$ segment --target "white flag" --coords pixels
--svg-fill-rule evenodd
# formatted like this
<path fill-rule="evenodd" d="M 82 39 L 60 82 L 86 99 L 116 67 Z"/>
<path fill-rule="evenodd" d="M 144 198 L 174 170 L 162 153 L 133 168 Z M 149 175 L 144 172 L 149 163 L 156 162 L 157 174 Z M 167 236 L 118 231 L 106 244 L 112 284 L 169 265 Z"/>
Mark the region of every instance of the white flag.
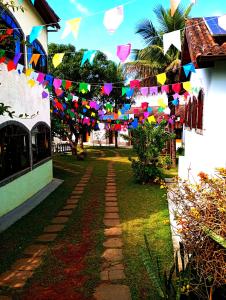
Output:
<path fill-rule="evenodd" d="M 177 9 L 179 5 L 181 0 L 170 0 L 171 6 L 171 15 L 172 17 L 175 13 L 175 12 Z"/>
<path fill-rule="evenodd" d="M 66 25 L 63 33 L 61 37 L 62 39 L 66 38 L 71 32 L 73 34 L 75 39 L 77 38 L 80 26 L 81 20 L 81 18 L 76 18 L 74 19 L 68 20 L 66 21 Z"/>
<path fill-rule="evenodd" d="M 119 6 L 105 12 L 104 19 L 103 23 L 106 28 L 110 33 L 114 33 L 116 29 L 120 26 L 124 19 L 124 8 L 123 6 Z"/>
<path fill-rule="evenodd" d="M 164 54 L 166 54 L 172 44 L 173 45 L 180 51 L 181 51 L 181 35 L 180 30 L 175 31 L 171 32 L 170 32 L 163 35 L 163 42 L 164 50 Z"/>

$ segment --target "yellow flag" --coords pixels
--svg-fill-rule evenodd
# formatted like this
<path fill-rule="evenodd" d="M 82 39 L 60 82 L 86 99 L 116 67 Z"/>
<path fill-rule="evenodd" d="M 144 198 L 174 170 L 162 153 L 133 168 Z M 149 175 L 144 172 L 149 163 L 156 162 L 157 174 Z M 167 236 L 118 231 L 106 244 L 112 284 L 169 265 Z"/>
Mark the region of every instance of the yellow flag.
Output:
<path fill-rule="evenodd" d="M 35 80 L 34 79 L 30 79 L 29 81 L 28 79 L 28 85 L 30 85 L 30 87 L 34 87 L 35 85 Z"/>
<path fill-rule="evenodd" d="M 91 116 L 95 117 L 96 116 L 95 112 L 91 112 Z"/>
<path fill-rule="evenodd" d="M 148 122 L 151 123 L 156 123 L 156 120 L 154 116 L 149 116 L 148 118 Z"/>
<path fill-rule="evenodd" d="M 63 39 L 69 35 L 70 33 L 71 32 L 74 36 L 75 39 L 77 39 L 80 25 L 81 19 L 82 18 L 76 18 L 74 19 L 73 19 L 66 21 L 66 24 L 65 29 L 63 33 L 61 38 Z"/>
<path fill-rule="evenodd" d="M 32 72 L 35 70 L 32 69 L 26 69 L 25 75 L 28 77 L 30 77 Z"/>
<path fill-rule="evenodd" d="M 158 106 L 165 108 L 167 107 L 167 106 L 163 98 L 159 98 L 158 101 Z"/>
<path fill-rule="evenodd" d="M 166 73 L 163 73 L 159 74 L 155 77 L 157 77 L 157 81 L 162 85 L 165 83 L 167 78 L 166 77 Z"/>
<path fill-rule="evenodd" d="M 173 17 L 175 13 L 175 12 L 177 9 L 179 5 L 181 0 L 170 0 L 171 6 L 171 16 Z"/>
<path fill-rule="evenodd" d="M 60 65 L 62 61 L 65 54 L 66 53 L 57 53 L 53 56 L 52 60 L 52 64 L 53 62 L 54 68 L 55 68 Z"/>
<path fill-rule="evenodd" d="M 33 54 L 30 60 L 29 64 L 35 63 L 33 64 L 36 66 L 41 54 Z"/>
<path fill-rule="evenodd" d="M 192 90 L 192 86 L 190 81 L 186 81 L 188 82 L 183 82 L 183 87 L 187 92 L 191 92 Z"/>

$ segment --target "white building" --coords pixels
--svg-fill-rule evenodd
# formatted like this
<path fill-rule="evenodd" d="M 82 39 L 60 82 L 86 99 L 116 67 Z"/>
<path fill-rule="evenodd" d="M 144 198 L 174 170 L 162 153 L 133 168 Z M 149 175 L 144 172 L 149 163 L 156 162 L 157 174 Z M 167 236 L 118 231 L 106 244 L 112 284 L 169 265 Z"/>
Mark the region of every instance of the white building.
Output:
<path fill-rule="evenodd" d="M 33 197 L 48 187 L 49 191 L 53 189 L 53 181 L 51 151 L 50 118 L 50 103 L 48 98 L 42 99 L 43 86 L 37 84 L 33 87 L 28 85 L 28 76 L 25 75 L 25 70 L 31 68 L 46 75 L 47 69 L 48 30 L 59 30 L 59 18 L 50 7 L 46 0 L 35 1 L 34 6 L 30 0 L 24 0 L 22 4 L 24 8 L 24 13 L 20 10 L 11 11 L 5 10 L 0 5 L 0 18 L 1 28 L 8 28 L 13 29 L 13 42 L 8 46 L 0 44 L 0 49 L 5 49 L 6 62 L 0 64 L 0 102 L 11 107 L 10 110 L 15 112 L 12 120 L 8 115 L 0 116 L 0 231 L 7 227 L 36 205 L 40 200 L 34 200 Z M 19 63 L 25 66 L 24 72 L 20 75 L 16 69 L 8 72 L 7 65 L 8 61 L 12 60 L 17 52 L 22 53 Z M 33 26 L 45 25 L 43 24 L 52 24 L 44 26 L 40 36 L 30 44 L 25 44 L 28 40 Z M 36 53 L 41 55 L 36 66 L 33 64 L 28 66 L 31 56 Z M 19 5 L 19 1 L 16 0 L 14 4 Z"/>
<path fill-rule="evenodd" d="M 210 174 L 215 174 L 215 169 L 219 167 L 226 167 L 226 124 L 225 120 L 226 104 L 226 36 L 213 36 L 202 19 L 197 18 L 188 20 L 186 26 L 184 48 L 182 54 L 182 65 L 193 62 L 196 68 L 196 73 L 192 73 L 190 79 L 194 87 L 200 87 L 198 95 L 191 96 L 186 106 L 186 122 L 184 132 L 185 155 L 180 157 L 179 162 L 179 176 L 184 179 L 194 180 L 199 172 L 204 172 Z M 182 74 L 181 81 L 186 81 L 185 77 Z"/>

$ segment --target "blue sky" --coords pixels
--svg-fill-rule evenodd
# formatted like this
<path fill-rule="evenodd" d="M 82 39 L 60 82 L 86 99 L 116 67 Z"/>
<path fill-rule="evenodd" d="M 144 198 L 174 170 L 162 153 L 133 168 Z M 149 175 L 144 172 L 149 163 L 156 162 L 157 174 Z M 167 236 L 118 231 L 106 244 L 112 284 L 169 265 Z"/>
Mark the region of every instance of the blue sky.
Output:
<path fill-rule="evenodd" d="M 131 43 L 133 48 L 142 48 L 144 45 L 141 38 L 135 34 L 135 27 L 143 18 L 150 18 L 155 23 L 152 10 L 156 5 L 161 4 L 165 6 L 166 8 L 170 6 L 170 0 L 86 0 L 48 0 L 48 2 L 62 20 L 61 25 L 62 29 L 57 33 L 50 33 L 49 38 L 49 42 L 64 43 L 70 43 L 74 45 L 77 50 L 83 48 L 91 50 L 100 50 L 108 54 L 108 57 L 117 61 L 116 54 L 117 45 Z M 201 17 L 226 14 L 225 0 L 196 0 L 197 3 L 194 5 L 191 16 L 194 17 Z M 114 34 L 109 34 L 103 24 L 104 11 L 128 2 L 133 1 L 124 6 L 124 21 L 119 28 Z M 72 35 L 61 41 L 61 35 L 65 25 L 65 20 L 76 18 L 77 17 L 82 17 L 81 26 L 77 40 L 74 39 Z M 182 5 L 186 7 L 190 2 L 190 0 L 181 0 Z"/>

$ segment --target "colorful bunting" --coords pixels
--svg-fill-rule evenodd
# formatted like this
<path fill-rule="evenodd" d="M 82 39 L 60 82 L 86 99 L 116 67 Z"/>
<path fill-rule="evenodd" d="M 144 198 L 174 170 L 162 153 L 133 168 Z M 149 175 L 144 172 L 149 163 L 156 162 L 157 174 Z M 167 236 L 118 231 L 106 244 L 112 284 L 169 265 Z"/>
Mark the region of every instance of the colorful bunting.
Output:
<path fill-rule="evenodd" d="M 13 60 L 14 64 L 17 65 L 22 55 L 22 53 L 16 53 L 16 54 Z"/>
<path fill-rule="evenodd" d="M 45 91 L 43 91 L 42 94 L 42 98 L 44 99 L 48 98 L 49 94 Z"/>
<path fill-rule="evenodd" d="M 81 20 L 81 18 L 76 18 L 74 19 L 68 20 L 66 21 L 66 25 L 63 33 L 61 37 L 63 39 L 67 37 L 71 32 L 76 40 L 77 39 L 80 26 Z"/>
<path fill-rule="evenodd" d="M 180 51 L 181 51 L 181 31 L 179 30 L 175 30 L 177 31 L 170 32 L 163 35 L 163 40 L 164 54 L 166 54 L 172 44 L 173 45 Z"/>
<path fill-rule="evenodd" d="M 9 71 L 16 70 L 17 67 L 16 66 L 13 60 L 10 60 L 7 65 L 8 72 Z"/>
<path fill-rule="evenodd" d="M 166 92 L 164 93 L 169 93 L 169 86 L 167 85 L 165 85 L 161 87 L 161 92 L 163 93 Z"/>
<path fill-rule="evenodd" d="M 54 85 L 55 89 L 59 89 L 61 87 L 62 81 L 61 79 L 55 78 L 53 82 L 53 87 Z"/>
<path fill-rule="evenodd" d="M 104 19 L 103 23 L 106 28 L 110 33 L 114 33 L 116 29 L 120 26 L 123 21 L 124 17 L 124 10 L 123 6 L 119 6 L 105 12 Z"/>
<path fill-rule="evenodd" d="M 130 55 L 131 49 L 131 44 L 128 44 L 124 45 L 118 45 L 117 48 L 117 54 L 118 58 L 122 61 L 120 62 L 125 62 L 129 55 Z"/>
<path fill-rule="evenodd" d="M 86 61 L 90 61 L 88 62 L 92 65 L 97 51 L 95 50 L 87 50 L 89 51 L 85 51 L 83 55 L 83 60 L 82 58 L 81 66 L 83 66 Z"/>
<path fill-rule="evenodd" d="M 62 62 L 63 58 L 65 54 L 66 53 L 57 53 L 53 56 L 52 61 L 54 68 L 57 68 Z"/>

